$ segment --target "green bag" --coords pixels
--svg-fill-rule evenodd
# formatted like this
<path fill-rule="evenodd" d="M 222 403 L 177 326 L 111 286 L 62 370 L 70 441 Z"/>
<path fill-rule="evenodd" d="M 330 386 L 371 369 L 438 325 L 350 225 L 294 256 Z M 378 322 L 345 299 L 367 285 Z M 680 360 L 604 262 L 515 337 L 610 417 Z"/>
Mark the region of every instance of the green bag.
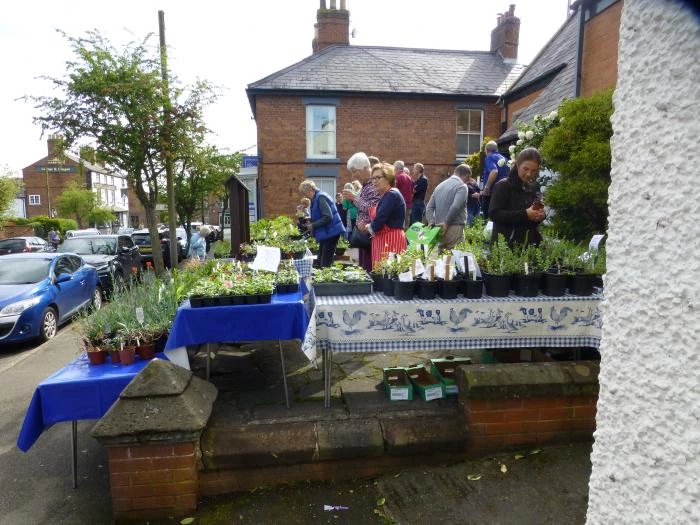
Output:
<path fill-rule="evenodd" d="M 417 245 L 426 244 L 432 249 L 438 242 L 440 238 L 440 234 L 441 230 L 439 226 L 429 227 L 420 222 L 415 222 L 405 232 L 409 245 Z"/>

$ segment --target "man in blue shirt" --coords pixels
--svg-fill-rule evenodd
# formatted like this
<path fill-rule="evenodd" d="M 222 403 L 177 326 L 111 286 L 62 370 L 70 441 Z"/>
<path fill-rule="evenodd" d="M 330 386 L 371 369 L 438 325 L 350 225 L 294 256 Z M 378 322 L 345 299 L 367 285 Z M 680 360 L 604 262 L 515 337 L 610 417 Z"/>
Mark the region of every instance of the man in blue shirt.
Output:
<path fill-rule="evenodd" d="M 495 184 L 499 181 L 506 178 L 508 174 L 508 169 L 506 159 L 498 151 L 498 147 L 496 141 L 489 141 L 485 146 L 486 156 L 482 178 L 482 200 L 481 207 L 484 218 L 488 221 L 488 213 L 491 191 Z"/>

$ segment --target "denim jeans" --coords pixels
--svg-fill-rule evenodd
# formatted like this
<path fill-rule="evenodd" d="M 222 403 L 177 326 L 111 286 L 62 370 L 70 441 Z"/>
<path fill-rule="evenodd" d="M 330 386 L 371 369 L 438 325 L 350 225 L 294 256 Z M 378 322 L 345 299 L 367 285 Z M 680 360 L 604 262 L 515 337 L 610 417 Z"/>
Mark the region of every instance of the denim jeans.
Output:
<path fill-rule="evenodd" d="M 414 200 L 411 207 L 411 211 L 410 215 L 409 226 L 417 222 L 422 222 L 425 209 L 425 202 L 418 200 Z"/>

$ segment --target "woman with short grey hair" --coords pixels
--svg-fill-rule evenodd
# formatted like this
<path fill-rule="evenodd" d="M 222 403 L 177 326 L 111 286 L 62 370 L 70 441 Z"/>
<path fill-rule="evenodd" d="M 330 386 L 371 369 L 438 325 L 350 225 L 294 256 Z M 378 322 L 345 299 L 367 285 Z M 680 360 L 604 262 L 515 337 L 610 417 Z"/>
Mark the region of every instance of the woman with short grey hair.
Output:
<path fill-rule="evenodd" d="M 340 235 L 345 233 L 345 229 L 334 201 L 328 194 L 318 189 L 313 181 L 304 179 L 299 186 L 299 192 L 311 201 L 310 210 L 310 218 L 306 223 L 306 227 L 313 235 L 319 244 L 319 267 L 328 267 L 332 265 L 335 255 L 335 251 Z"/>
<path fill-rule="evenodd" d="M 355 192 L 348 190 L 343 190 L 343 196 L 354 203 L 358 211 L 356 222 L 356 227 L 364 226 L 371 223 L 371 219 L 369 215 L 369 210 L 377 206 L 380 199 L 380 195 L 375 185 L 371 183 L 370 179 L 371 175 L 371 168 L 369 159 L 366 154 L 362 152 L 358 152 L 351 156 L 347 163 L 347 168 L 353 178 L 357 178 L 362 184 L 362 188 L 359 192 Z M 368 271 L 372 271 L 372 254 L 371 247 L 362 248 L 358 247 L 359 257 L 359 265 Z"/>

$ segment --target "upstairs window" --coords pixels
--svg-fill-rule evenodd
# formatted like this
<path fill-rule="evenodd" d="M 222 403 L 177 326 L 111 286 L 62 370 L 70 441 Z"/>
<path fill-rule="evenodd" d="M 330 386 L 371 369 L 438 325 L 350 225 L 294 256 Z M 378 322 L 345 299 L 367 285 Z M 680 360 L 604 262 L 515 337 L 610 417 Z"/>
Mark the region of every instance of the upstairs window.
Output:
<path fill-rule="evenodd" d="M 458 160 L 462 160 L 473 153 L 479 151 L 483 137 L 483 111 L 475 109 L 457 109 L 456 126 L 456 156 Z"/>
<path fill-rule="evenodd" d="M 307 158 L 336 158 L 336 106 L 307 105 L 306 110 Z"/>
<path fill-rule="evenodd" d="M 41 203 L 40 195 L 31 195 L 30 193 L 29 198 L 29 204 L 32 205 L 40 205 Z"/>

